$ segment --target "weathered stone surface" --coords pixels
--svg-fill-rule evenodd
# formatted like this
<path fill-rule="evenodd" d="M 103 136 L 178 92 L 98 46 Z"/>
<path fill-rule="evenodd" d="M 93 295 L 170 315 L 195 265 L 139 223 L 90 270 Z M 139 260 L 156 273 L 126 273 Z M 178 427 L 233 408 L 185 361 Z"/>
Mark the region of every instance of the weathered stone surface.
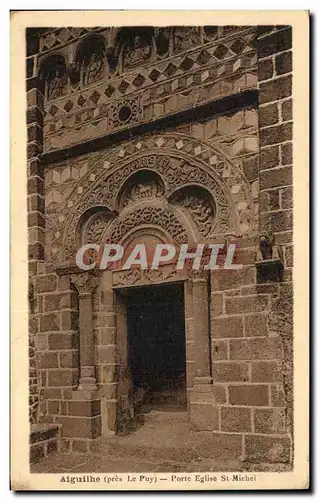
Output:
<path fill-rule="evenodd" d="M 279 189 L 277 190 L 271 189 L 273 190 L 266 191 L 262 191 L 260 194 L 260 208 L 261 212 L 278 210 L 281 208 L 280 205 L 280 193 Z"/>
<path fill-rule="evenodd" d="M 230 316 L 228 317 L 220 317 L 212 321 L 212 337 L 218 338 L 243 337 L 243 316 Z"/>
<path fill-rule="evenodd" d="M 79 367 L 79 354 L 77 350 L 73 350 L 68 351 L 60 351 L 59 354 L 59 359 L 60 367 L 63 368 L 75 368 Z"/>
<path fill-rule="evenodd" d="M 40 328 L 42 332 L 51 331 L 56 331 L 60 329 L 60 314 L 58 313 L 52 313 L 48 314 L 43 314 L 40 318 Z"/>
<path fill-rule="evenodd" d="M 292 119 L 292 100 L 290 99 L 282 102 L 282 115 L 283 121 L 288 121 Z"/>
<path fill-rule="evenodd" d="M 256 433 L 268 434 L 272 434 L 281 433 L 285 432 L 285 419 L 284 410 L 281 408 L 273 408 L 269 409 L 254 409 L 254 424 Z"/>
<path fill-rule="evenodd" d="M 207 404 L 190 404 L 190 420 L 192 425 L 198 430 L 218 430 L 218 419 L 219 421 L 218 412 L 218 408 L 215 406 Z"/>
<path fill-rule="evenodd" d="M 62 437 L 73 438 L 89 438 L 93 439 L 97 437 L 101 434 L 101 417 L 97 416 L 89 418 L 82 417 L 66 416 L 61 416 L 56 418 L 57 423 L 62 424 Z"/>
<path fill-rule="evenodd" d="M 244 320 L 245 329 L 244 327 L 245 337 L 265 336 L 269 335 L 268 334 L 268 322 L 267 315 L 263 314 L 253 314 L 251 315 L 245 315 Z"/>
<path fill-rule="evenodd" d="M 293 226 L 293 215 L 292 210 L 278 210 L 278 211 L 267 213 L 262 213 L 260 217 L 260 224 L 262 229 L 270 232 L 281 231 L 287 231 L 292 230 Z"/>
<path fill-rule="evenodd" d="M 288 97 L 292 94 L 292 79 L 291 75 L 288 75 L 269 81 L 260 84 L 260 102 L 261 104 L 274 101 Z M 282 142 L 280 140 L 276 142 Z"/>
<path fill-rule="evenodd" d="M 260 171 L 268 169 L 279 166 L 280 162 L 279 151 L 279 146 L 277 145 L 273 146 L 262 149 L 260 155 Z"/>
<path fill-rule="evenodd" d="M 49 349 L 56 350 L 72 349 L 76 349 L 78 348 L 79 340 L 78 335 L 77 335 L 73 333 L 65 333 L 57 334 L 59 333 L 51 334 L 50 334 L 48 339 Z"/>
<path fill-rule="evenodd" d="M 252 428 L 251 410 L 247 408 L 239 407 L 221 407 L 221 430 L 228 432 L 251 432 Z"/>
<path fill-rule="evenodd" d="M 224 363 L 218 362 L 214 362 L 212 368 L 212 377 L 214 382 L 233 382 L 238 381 L 247 382 L 249 378 L 248 371 L 248 364 L 244 363 L 240 363 L 228 362 Z"/>
<path fill-rule="evenodd" d="M 268 298 L 264 296 L 256 296 L 254 297 L 233 297 L 225 299 L 225 308 L 227 314 L 239 314 L 261 312 L 267 310 L 268 306 Z"/>
<path fill-rule="evenodd" d="M 51 292 L 56 290 L 57 282 L 57 277 L 54 275 L 47 275 L 45 276 L 41 276 L 37 278 L 36 283 L 36 288 L 37 292 L 42 293 L 47 292 Z"/>
<path fill-rule="evenodd" d="M 290 143 L 286 143 L 281 146 L 281 160 L 283 165 L 288 165 L 292 164 L 292 144 Z"/>
<path fill-rule="evenodd" d="M 40 352 L 39 354 L 38 352 L 38 357 L 39 365 L 43 368 L 58 368 L 58 357 L 56 352 Z"/>
<path fill-rule="evenodd" d="M 76 416 L 93 417 L 101 413 L 101 407 L 100 400 L 91 400 L 89 401 L 68 401 L 67 405 L 68 407 L 68 414 L 71 416 Z"/>
<path fill-rule="evenodd" d="M 259 57 L 261 58 L 269 56 L 273 54 L 279 53 L 284 51 L 290 49 L 292 45 L 292 31 L 291 27 L 284 29 L 273 33 L 260 39 L 258 47 L 259 49 Z"/>
<path fill-rule="evenodd" d="M 230 339 L 230 359 L 237 360 L 264 360 L 281 359 L 282 355 L 282 346 L 280 336 L 275 337 L 240 339 Z"/>
<path fill-rule="evenodd" d="M 290 439 L 286 437 L 261 436 L 245 435 L 245 452 L 246 450 L 245 460 L 255 462 L 265 463 L 282 462 L 288 462 L 290 459 Z"/>
<path fill-rule="evenodd" d="M 229 387 L 229 403 L 233 405 L 263 406 L 267 406 L 269 403 L 269 391 L 267 385 L 259 385 L 239 385 L 235 386 L 231 385 Z"/>
<path fill-rule="evenodd" d="M 276 75 L 280 75 L 291 72 L 292 70 L 292 53 L 290 50 L 289 52 L 285 52 L 276 56 L 275 63 Z"/>
<path fill-rule="evenodd" d="M 224 360 L 228 359 L 228 344 L 226 341 L 218 340 L 213 340 L 212 345 L 212 360 Z"/>
<path fill-rule="evenodd" d="M 260 107 L 259 116 L 259 121 L 260 127 L 263 127 L 273 125 L 277 123 L 279 118 L 278 109 L 278 105 L 277 103 L 273 103 L 271 104 L 266 106 Z"/>
<path fill-rule="evenodd" d="M 292 122 L 288 122 L 261 129 L 260 132 L 260 145 L 261 147 L 275 144 L 291 140 L 292 138 Z"/>
<path fill-rule="evenodd" d="M 251 370 L 252 370 L 252 379 L 251 377 L 252 382 L 282 382 L 282 375 L 281 362 L 265 361 L 260 361 L 258 362 L 253 362 Z"/>
<path fill-rule="evenodd" d="M 76 385 L 78 381 L 78 375 L 77 370 L 65 369 L 58 369 L 56 370 L 51 370 L 49 371 L 49 375 L 48 382 L 49 386 L 61 387 L 72 386 Z"/>
<path fill-rule="evenodd" d="M 259 60 L 258 67 L 258 77 L 259 81 L 267 80 L 273 77 L 273 59 L 271 58 L 267 58 L 269 59 Z"/>

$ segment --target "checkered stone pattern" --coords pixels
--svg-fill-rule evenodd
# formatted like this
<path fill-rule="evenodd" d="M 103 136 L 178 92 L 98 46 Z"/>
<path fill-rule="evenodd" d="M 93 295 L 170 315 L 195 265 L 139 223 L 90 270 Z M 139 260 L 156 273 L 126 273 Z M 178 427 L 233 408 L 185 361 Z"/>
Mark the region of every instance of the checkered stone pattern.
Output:
<path fill-rule="evenodd" d="M 257 60 L 254 45 L 255 34 L 251 29 L 246 32 L 228 37 L 222 42 L 218 41 L 198 47 L 176 57 L 159 62 L 150 66 L 140 67 L 134 72 L 129 73 L 103 84 L 64 97 L 46 104 L 44 124 L 45 142 L 44 146 L 46 151 L 76 143 L 99 135 L 99 131 L 111 130 L 124 124 L 108 120 L 113 101 L 124 101 L 132 92 L 143 99 L 143 113 L 139 113 L 139 121 L 149 121 L 154 118 L 192 107 L 195 102 L 202 103 L 236 93 L 257 86 L 256 64 Z"/>

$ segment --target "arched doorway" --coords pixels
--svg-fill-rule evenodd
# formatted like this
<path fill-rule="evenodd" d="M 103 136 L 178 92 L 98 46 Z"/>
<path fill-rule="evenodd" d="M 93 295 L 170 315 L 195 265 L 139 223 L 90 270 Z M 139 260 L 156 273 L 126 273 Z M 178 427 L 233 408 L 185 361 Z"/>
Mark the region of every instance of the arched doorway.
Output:
<path fill-rule="evenodd" d="M 102 419 L 102 433 L 117 432 L 135 416 L 135 405 L 132 401 L 132 393 L 145 384 L 152 386 L 155 393 L 155 379 L 161 377 L 161 371 L 155 357 L 150 356 L 152 341 L 145 347 L 150 338 L 146 333 L 142 339 L 142 329 L 146 330 L 155 320 L 149 312 L 146 319 L 134 325 L 133 309 L 140 310 L 149 302 L 149 311 L 157 309 L 157 315 L 161 316 L 161 297 L 165 295 L 163 287 L 169 285 L 172 296 L 180 294 L 177 302 L 183 305 L 176 310 L 183 310 L 184 330 L 184 347 L 178 341 L 179 351 L 185 353 L 177 359 L 185 366 L 187 413 L 191 425 L 200 430 L 214 430 L 218 424 L 218 413 L 211 379 L 210 304 L 210 272 L 190 272 L 186 269 L 179 273 L 173 264 L 167 263 L 158 269 L 114 269 L 105 271 L 99 279 L 99 290 L 103 295 L 105 314 L 99 327 L 104 331 L 97 336 L 99 344 L 95 346 L 95 368 L 97 388 L 101 397 Z M 188 159 L 175 151 L 154 153 L 144 152 L 139 158 L 129 159 L 109 170 L 109 162 L 102 163 L 107 168 L 93 184 L 84 197 L 77 202 L 64 230 L 63 249 L 58 258 L 66 263 L 74 254 L 76 244 L 94 241 L 100 244 L 107 242 L 119 243 L 128 248 L 136 243 L 173 243 L 177 246 L 186 243 L 212 242 L 238 231 L 243 216 L 238 213 L 230 189 L 213 168 L 194 159 Z M 147 381 L 143 373 L 141 356 L 133 365 L 134 349 L 146 350 L 150 365 L 154 365 Z M 158 337 L 164 339 L 164 328 L 176 330 L 178 322 L 171 318 L 171 325 L 162 325 L 162 333 L 158 332 Z M 162 375 L 174 371 L 168 360 Z M 93 368 L 81 367 L 81 371 L 93 373 Z M 162 351 L 158 358 L 170 358 Z M 173 378 L 177 378 L 177 373 L 180 369 L 173 373 Z"/>

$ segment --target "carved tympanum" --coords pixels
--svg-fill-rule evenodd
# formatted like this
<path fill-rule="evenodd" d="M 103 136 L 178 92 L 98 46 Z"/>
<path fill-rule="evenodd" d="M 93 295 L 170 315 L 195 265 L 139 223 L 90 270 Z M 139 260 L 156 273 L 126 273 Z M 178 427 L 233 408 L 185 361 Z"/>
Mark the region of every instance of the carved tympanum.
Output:
<path fill-rule="evenodd" d="M 136 203 L 158 198 L 163 198 L 165 190 L 163 184 L 158 176 L 148 171 L 141 171 L 136 174 L 132 176 L 124 187 L 122 195 L 120 197 L 120 210 L 126 207 Z"/>
<path fill-rule="evenodd" d="M 216 210 L 215 204 L 210 194 L 203 189 L 196 187 L 188 187 L 180 190 L 172 199 L 173 203 L 182 208 L 191 216 L 195 224 L 201 235 L 201 236 L 206 237 L 211 233 L 214 225 Z"/>

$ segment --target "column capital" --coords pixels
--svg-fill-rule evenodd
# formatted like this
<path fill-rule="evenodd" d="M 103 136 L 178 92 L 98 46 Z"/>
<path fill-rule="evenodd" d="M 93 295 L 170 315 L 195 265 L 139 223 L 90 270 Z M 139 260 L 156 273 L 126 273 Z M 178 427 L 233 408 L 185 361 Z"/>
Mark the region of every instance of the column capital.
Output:
<path fill-rule="evenodd" d="M 79 296 L 90 295 L 91 295 L 98 284 L 99 280 L 98 276 L 96 276 L 88 272 L 83 272 L 85 273 L 73 274 L 71 276 L 71 282 L 73 283 L 77 290 L 79 294 Z"/>
<path fill-rule="evenodd" d="M 208 271 L 203 269 L 197 269 L 199 270 L 191 269 L 190 269 L 188 273 L 190 279 L 192 279 L 193 283 L 199 283 L 203 282 L 208 283 Z"/>

